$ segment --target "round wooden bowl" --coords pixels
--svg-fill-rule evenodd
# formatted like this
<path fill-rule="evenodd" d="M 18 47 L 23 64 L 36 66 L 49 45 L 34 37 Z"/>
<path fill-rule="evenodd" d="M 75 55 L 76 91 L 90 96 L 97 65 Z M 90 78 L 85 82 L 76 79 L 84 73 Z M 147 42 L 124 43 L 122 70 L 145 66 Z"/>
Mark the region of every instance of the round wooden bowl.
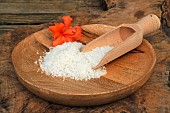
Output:
<path fill-rule="evenodd" d="M 147 81 L 151 74 L 153 70 L 154 66 L 156 62 L 156 58 L 154 50 L 150 44 L 144 39 L 141 45 L 137 48 L 133 50 L 113 61 L 106 65 L 107 73 L 99 78 L 93 79 L 86 81 L 78 81 L 68 78 L 65 79 L 58 77 L 47 76 L 39 71 L 39 65 L 33 63 L 38 60 L 43 53 L 46 48 L 35 39 L 35 36 L 47 35 L 51 34 L 42 30 L 34 34 L 27 37 L 18 44 L 14 49 L 12 54 L 12 58 L 14 66 L 18 75 L 19 81 L 29 90 L 38 96 L 46 100 L 60 104 L 72 106 L 89 106 L 105 104 L 111 102 L 121 99 L 133 93 L 137 90 Z M 93 33 L 98 32 L 101 36 L 100 32 L 107 31 L 112 28 L 110 26 L 102 25 L 87 25 L 82 28 L 89 33 Z"/>

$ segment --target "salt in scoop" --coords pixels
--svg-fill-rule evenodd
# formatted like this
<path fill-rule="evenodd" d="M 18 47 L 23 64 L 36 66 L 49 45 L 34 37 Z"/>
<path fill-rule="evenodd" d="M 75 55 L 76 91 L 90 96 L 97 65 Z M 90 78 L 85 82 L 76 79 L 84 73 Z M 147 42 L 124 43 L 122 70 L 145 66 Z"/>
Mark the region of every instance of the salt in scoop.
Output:
<path fill-rule="evenodd" d="M 156 15 L 152 14 L 149 15 L 143 18 L 136 23 L 132 24 L 123 24 L 108 32 L 102 35 L 90 42 L 82 48 L 81 52 L 87 52 L 92 50 L 97 47 L 108 46 L 114 47 L 102 58 L 102 59 L 97 66 L 94 67 L 94 69 L 96 69 L 106 64 L 115 59 L 132 50 L 137 47 L 142 43 L 143 37 L 143 36 L 152 32 L 160 28 L 160 21 L 158 17 Z M 52 40 L 48 39 L 50 38 L 52 34 L 46 29 L 46 31 L 45 29 L 42 35 L 41 33 L 41 36 L 36 37 L 36 33 L 34 34 L 36 39 L 42 44 L 46 47 L 49 48 L 51 47 Z"/>

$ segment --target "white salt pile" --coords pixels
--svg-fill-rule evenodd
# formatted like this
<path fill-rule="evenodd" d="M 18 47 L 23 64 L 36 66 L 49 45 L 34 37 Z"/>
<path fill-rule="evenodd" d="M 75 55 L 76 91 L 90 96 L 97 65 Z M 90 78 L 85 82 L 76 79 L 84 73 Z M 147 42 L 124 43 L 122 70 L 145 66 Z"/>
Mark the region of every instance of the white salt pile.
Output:
<path fill-rule="evenodd" d="M 89 52 L 84 52 L 86 53 L 80 52 L 80 51 L 83 45 L 81 43 L 75 42 L 68 42 L 70 43 L 65 43 L 61 45 L 55 47 L 51 49 L 50 50 L 50 51 L 45 53 L 45 56 L 42 57 L 40 56 L 39 62 L 41 70 L 47 74 L 47 75 L 58 76 L 65 78 L 65 77 L 69 77 L 76 80 L 88 80 L 92 78 L 98 78 L 102 75 L 106 74 L 106 70 L 103 67 L 96 70 L 92 69 L 92 67 L 95 67 L 100 61 L 106 53 L 112 49 L 113 48 L 108 46 L 98 47 Z"/>

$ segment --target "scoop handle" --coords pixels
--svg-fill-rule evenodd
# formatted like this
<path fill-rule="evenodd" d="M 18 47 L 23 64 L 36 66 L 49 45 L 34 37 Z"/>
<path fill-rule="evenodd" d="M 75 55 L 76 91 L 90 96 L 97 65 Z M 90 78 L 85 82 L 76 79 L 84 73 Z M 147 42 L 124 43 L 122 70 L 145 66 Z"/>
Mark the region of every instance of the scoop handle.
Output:
<path fill-rule="evenodd" d="M 149 34 L 150 33 L 160 28 L 160 24 L 161 24 L 159 19 L 156 15 L 152 14 L 150 14 L 140 20 L 135 24 L 139 25 L 143 30 L 143 35 Z"/>

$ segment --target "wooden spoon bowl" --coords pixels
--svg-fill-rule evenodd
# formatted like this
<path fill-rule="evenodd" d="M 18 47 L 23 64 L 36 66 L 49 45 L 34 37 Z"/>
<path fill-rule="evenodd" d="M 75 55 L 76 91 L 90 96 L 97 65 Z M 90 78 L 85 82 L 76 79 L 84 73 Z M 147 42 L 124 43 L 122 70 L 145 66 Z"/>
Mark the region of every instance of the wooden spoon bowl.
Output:
<path fill-rule="evenodd" d="M 156 58 L 154 50 L 150 44 L 144 39 L 141 45 L 136 49 L 131 51 L 106 65 L 107 74 L 99 78 L 93 79 L 86 81 L 78 81 L 68 78 L 64 79 L 60 77 L 56 77 L 48 76 L 40 71 L 39 71 L 39 65 L 35 63 L 47 48 L 38 42 L 35 38 L 35 36 L 45 35 L 48 36 L 49 32 L 48 30 L 43 30 L 36 33 L 36 35 L 31 35 L 27 37 L 18 44 L 14 49 L 12 55 L 13 64 L 17 72 L 19 81 L 29 90 L 38 96 L 46 100 L 60 104 L 72 106 L 87 106 L 100 105 L 115 101 L 123 98 L 133 93 L 137 90 L 147 81 L 151 74 L 156 61 Z M 89 32 L 88 26 L 91 30 L 96 29 L 96 25 L 89 25 L 84 27 Z M 110 27 L 102 27 L 106 31 L 112 28 Z M 105 31 L 101 29 L 101 26 L 107 26 L 105 25 L 100 25 L 100 29 L 97 32 L 100 30 Z M 91 33 L 95 33 L 95 31 L 91 31 Z"/>

